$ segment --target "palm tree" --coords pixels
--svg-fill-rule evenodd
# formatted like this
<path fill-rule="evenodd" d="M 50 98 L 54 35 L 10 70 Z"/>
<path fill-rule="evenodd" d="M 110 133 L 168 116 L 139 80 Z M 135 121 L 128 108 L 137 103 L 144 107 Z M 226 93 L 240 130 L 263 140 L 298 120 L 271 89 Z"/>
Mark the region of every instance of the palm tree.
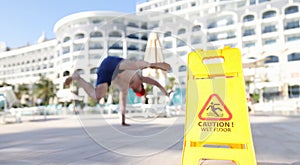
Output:
<path fill-rule="evenodd" d="M 18 85 L 18 89 L 16 93 L 17 98 L 20 100 L 22 96 L 22 95 L 30 93 L 29 92 L 28 84 L 23 84 L 25 83 Z"/>
<path fill-rule="evenodd" d="M 1 83 L 3 84 L 0 84 L 0 87 L 11 86 L 13 87 L 13 85 L 5 82 L 5 81 Z"/>
<path fill-rule="evenodd" d="M 172 90 L 175 85 L 176 81 L 177 80 L 173 77 L 170 77 L 169 79 L 168 77 L 169 83 L 167 86 L 166 84 L 166 90 Z"/>
<path fill-rule="evenodd" d="M 56 85 L 49 79 L 44 76 L 41 76 L 38 82 L 33 85 L 33 93 L 35 97 L 42 99 L 42 104 L 49 104 L 49 100 L 50 98 L 55 96 Z"/>

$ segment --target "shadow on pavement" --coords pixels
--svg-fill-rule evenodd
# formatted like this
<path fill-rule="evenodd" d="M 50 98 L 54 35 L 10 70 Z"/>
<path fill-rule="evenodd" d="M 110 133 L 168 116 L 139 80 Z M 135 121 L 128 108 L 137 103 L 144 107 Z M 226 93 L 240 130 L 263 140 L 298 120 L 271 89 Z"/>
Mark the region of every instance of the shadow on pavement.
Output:
<path fill-rule="evenodd" d="M 137 162 L 142 163 L 142 161 L 151 157 L 156 157 L 155 154 L 168 156 L 169 151 L 170 152 L 180 159 L 181 154 L 182 140 L 180 139 L 171 145 L 169 141 L 157 138 L 151 139 L 151 134 L 156 132 L 165 131 L 165 126 L 157 124 L 144 124 L 134 125 L 125 128 L 118 124 L 107 126 L 108 125 L 91 127 L 87 126 L 83 129 L 82 125 L 78 124 L 78 120 L 59 120 L 62 118 L 52 118 L 54 119 L 43 121 L 28 122 L 12 125 L 7 125 L 6 128 L 14 129 L 14 127 L 25 127 L 29 126 L 34 128 L 33 130 L 23 131 L 12 133 L 7 133 L 1 134 L 0 143 L 0 164 L 9 164 L 7 165 L 24 164 L 135 164 L 132 162 Z M 133 152 L 148 152 L 152 154 L 145 156 L 130 155 Z M 124 132 L 119 135 L 114 134 L 110 134 L 112 129 Z M 89 135 L 86 131 L 87 128 L 90 131 L 96 131 L 94 137 Z M 145 137 L 149 136 L 149 138 L 143 139 L 138 137 L 144 132 L 146 132 Z M 123 138 L 124 133 L 126 133 L 133 136 Z M 179 130 L 180 125 L 173 127 Z M 183 132 L 177 131 L 176 134 L 183 134 Z M 108 143 L 108 147 L 104 144 L 98 142 Z M 135 136 L 138 138 L 129 138 Z M 166 137 L 165 139 L 170 139 L 170 137 Z M 122 153 L 130 153 L 126 155 Z M 161 147 L 167 144 L 166 147 Z M 161 159 L 162 163 L 164 158 Z M 113 150 L 119 150 L 116 152 Z"/>

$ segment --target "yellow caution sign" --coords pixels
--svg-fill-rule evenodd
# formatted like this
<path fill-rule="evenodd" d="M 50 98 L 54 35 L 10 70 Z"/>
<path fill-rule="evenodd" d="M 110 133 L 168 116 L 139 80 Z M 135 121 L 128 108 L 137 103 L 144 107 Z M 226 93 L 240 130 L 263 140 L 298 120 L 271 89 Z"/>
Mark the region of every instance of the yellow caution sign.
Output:
<path fill-rule="evenodd" d="M 224 49 L 203 51 L 199 50 L 190 53 L 188 57 L 187 93 L 187 105 L 185 126 L 184 145 L 182 156 L 182 165 L 198 165 L 201 160 L 227 160 L 232 161 L 239 165 L 256 165 L 256 161 L 247 107 L 243 73 L 240 50 L 236 48 L 224 47 Z"/>

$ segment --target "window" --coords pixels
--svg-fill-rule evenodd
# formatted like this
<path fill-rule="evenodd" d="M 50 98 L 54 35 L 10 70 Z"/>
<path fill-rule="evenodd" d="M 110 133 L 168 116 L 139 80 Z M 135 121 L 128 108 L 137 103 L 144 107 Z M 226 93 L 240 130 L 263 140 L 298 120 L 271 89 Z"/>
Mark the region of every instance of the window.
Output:
<path fill-rule="evenodd" d="M 223 25 L 225 26 L 226 25 L 230 25 L 234 24 L 234 22 L 231 18 L 227 19 L 225 19 L 227 20 L 223 22 L 226 22 L 227 23 Z M 222 20 L 221 22 L 222 22 L 224 21 Z M 220 24 L 222 25 L 222 23 Z M 219 22 L 218 23 L 219 25 Z"/>
<path fill-rule="evenodd" d="M 165 42 L 164 44 L 164 48 L 168 49 L 171 48 L 172 48 L 172 42 Z"/>
<path fill-rule="evenodd" d="M 91 38 L 98 38 L 103 36 L 103 34 L 101 32 L 97 31 L 95 32 L 91 32 L 90 35 Z"/>
<path fill-rule="evenodd" d="M 64 58 L 62 61 L 62 63 L 65 63 L 70 61 L 70 58 Z"/>
<path fill-rule="evenodd" d="M 185 34 L 186 33 L 186 29 L 182 28 L 183 29 L 179 29 L 177 34 L 180 35 L 181 34 Z"/>
<path fill-rule="evenodd" d="M 148 40 L 148 38 L 147 34 L 144 35 L 140 38 L 143 40 Z"/>
<path fill-rule="evenodd" d="M 181 65 L 178 69 L 179 72 L 183 72 L 187 70 L 186 65 Z"/>
<path fill-rule="evenodd" d="M 266 64 L 271 63 L 275 63 L 279 62 L 279 58 L 276 56 L 268 56 L 264 62 Z"/>
<path fill-rule="evenodd" d="M 182 52 L 178 52 L 179 56 L 183 56 L 187 55 L 187 52 L 185 51 L 180 51 Z"/>
<path fill-rule="evenodd" d="M 217 27 L 217 23 L 215 22 L 213 22 L 207 25 L 209 26 L 207 28 L 209 29 Z"/>
<path fill-rule="evenodd" d="M 77 34 L 75 35 L 75 39 L 80 39 L 84 38 L 84 34 L 82 33 Z"/>
<path fill-rule="evenodd" d="M 277 30 L 275 25 L 268 25 L 270 26 L 265 26 L 263 30 L 263 33 L 268 33 L 277 31 Z"/>
<path fill-rule="evenodd" d="M 97 68 L 96 67 L 91 69 L 90 70 L 90 74 L 97 74 Z"/>
<path fill-rule="evenodd" d="M 292 53 L 288 55 L 288 59 L 289 63 L 291 61 L 299 61 L 300 59 L 300 53 L 296 52 L 298 53 Z"/>
<path fill-rule="evenodd" d="M 290 29 L 299 28 L 300 27 L 299 24 L 299 20 L 295 21 L 287 22 L 285 27 L 283 28 L 286 30 Z"/>
<path fill-rule="evenodd" d="M 99 54 L 89 54 L 89 59 L 100 59 L 101 57 L 101 55 Z"/>
<path fill-rule="evenodd" d="M 186 43 L 182 40 L 177 40 L 177 47 L 181 47 L 186 46 Z"/>
<path fill-rule="evenodd" d="M 264 101 L 268 101 L 276 99 L 278 99 L 280 95 L 280 93 L 278 89 L 278 87 L 265 87 L 263 90 L 263 95 Z"/>
<path fill-rule="evenodd" d="M 143 23 L 141 26 L 142 29 L 147 29 L 147 23 Z"/>
<path fill-rule="evenodd" d="M 266 2 L 271 0 L 259 0 L 259 4 L 260 3 Z"/>
<path fill-rule="evenodd" d="M 70 37 L 65 37 L 63 40 L 63 42 L 66 42 L 70 40 Z"/>
<path fill-rule="evenodd" d="M 139 38 L 137 34 L 131 34 L 127 36 L 129 37 L 128 38 L 136 39 L 140 39 Z"/>
<path fill-rule="evenodd" d="M 130 50 L 139 50 L 137 46 L 135 45 L 129 45 L 127 49 Z"/>
<path fill-rule="evenodd" d="M 70 52 L 70 47 L 63 47 L 62 50 L 63 48 L 62 53 L 65 54 L 66 54 Z"/>
<path fill-rule="evenodd" d="M 172 34 L 173 33 L 169 31 L 164 33 L 164 37 L 170 37 Z"/>
<path fill-rule="evenodd" d="M 264 41 L 264 45 L 268 45 L 276 43 L 276 39 L 268 39 Z"/>
<path fill-rule="evenodd" d="M 246 29 L 243 34 L 243 36 L 248 36 L 255 35 L 255 30 L 253 29 Z"/>
<path fill-rule="evenodd" d="M 219 40 L 218 39 L 217 35 L 215 34 L 211 34 L 213 35 L 209 35 L 208 40 L 208 42 L 215 41 Z"/>
<path fill-rule="evenodd" d="M 142 44 L 141 48 L 139 49 L 144 52 L 146 49 L 147 45 L 146 44 Z"/>
<path fill-rule="evenodd" d="M 73 60 L 81 60 L 85 58 L 85 56 L 83 55 L 76 55 L 78 56 L 73 56 Z"/>
<path fill-rule="evenodd" d="M 264 12 L 263 15 L 263 19 L 274 17 L 276 16 L 276 12 L 274 11 L 266 11 L 268 12 Z"/>
<path fill-rule="evenodd" d="M 287 37 L 287 42 L 297 41 L 300 40 L 300 35 L 296 36 L 292 35 L 292 36 Z"/>
<path fill-rule="evenodd" d="M 129 27 L 139 28 L 139 27 L 136 23 L 130 22 L 126 25 Z"/>
<path fill-rule="evenodd" d="M 290 98 L 299 98 L 300 94 L 300 86 L 299 85 L 296 85 L 292 86 L 288 86 L 289 99 Z"/>
<path fill-rule="evenodd" d="M 229 39 L 237 37 L 236 36 L 234 32 L 228 32 L 227 35 L 228 36 L 225 38 Z"/>
<path fill-rule="evenodd" d="M 192 44 L 200 44 L 201 42 L 201 38 L 199 37 L 193 37 L 192 40 Z"/>
<path fill-rule="evenodd" d="M 299 11 L 298 6 L 291 6 L 285 9 L 285 13 L 286 15 L 296 13 Z"/>
<path fill-rule="evenodd" d="M 192 31 L 193 32 L 200 31 L 201 30 L 201 26 L 199 25 L 195 25 L 197 26 L 193 26 Z"/>
<path fill-rule="evenodd" d="M 117 31 L 114 31 L 109 33 L 109 37 L 122 37 L 122 34 L 121 33 Z"/>
<path fill-rule="evenodd" d="M 81 75 L 84 74 L 84 70 L 82 69 L 76 69 L 78 70 L 74 71 Z"/>
<path fill-rule="evenodd" d="M 95 24 L 99 24 L 103 21 L 99 20 L 92 20 L 92 23 Z"/>
<path fill-rule="evenodd" d="M 243 22 L 250 22 L 254 20 L 254 16 L 252 15 L 248 15 L 243 18 Z"/>
<path fill-rule="evenodd" d="M 123 45 L 122 42 L 115 42 L 117 43 L 113 43 L 109 48 L 110 49 L 123 49 Z"/>
<path fill-rule="evenodd" d="M 89 42 L 89 48 L 90 50 L 97 49 L 103 49 L 103 45 L 102 47 L 101 43 L 97 42 Z"/>
<path fill-rule="evenodd" d="M 250 5 L 255 5 L 256 4 L 256 0 L 250 0 Z"/>
<path fill-rule="evenodd" d="M 70 72 L 68 71 L 64 71 L 63 74 L 64 78 L 65 76 L 69 76 L 70 74 Z"/>
<path fill-rule="evenodd" d="M 248 42 L 244 44 L 244 47 L 249 47 L 247 48 L 251 47 L 254 47 L 255 46 L 255 42 Z"/>
<path fill-rule="evenodd" d="M 73 51 L 80 51 L 84 50 L 84 44 L 74 44 L 73 47 Z"/>

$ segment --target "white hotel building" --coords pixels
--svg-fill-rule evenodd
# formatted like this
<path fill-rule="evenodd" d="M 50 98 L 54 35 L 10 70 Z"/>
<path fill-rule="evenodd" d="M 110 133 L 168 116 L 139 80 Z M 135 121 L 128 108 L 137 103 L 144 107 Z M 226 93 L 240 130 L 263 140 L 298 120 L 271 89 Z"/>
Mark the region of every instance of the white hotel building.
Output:
<path fill-rule="evenodd" d="M 264 100 L 299 98 L 300 90 L 300 46 L 299 48 L 300 40 L 300 0 L 149 0 L 137 5 L 137 12 L 153 11 L 160 11 L 166 13 L 172 13 L 201 26 L 201 29 L 204 35 L 191 40 L 191 44 L 196 48 L 212 49 L 221 48 L 225 45 L 240 48 L 244 62 L 254 61 L 258 61 L 251 67 L 244 68 L 245 79 L 251 93 L 256 89 L 260 89 L 260 93 L 264 96 Z M 178 34 L 181 27 L 170 29 L 171 33 Z M 193 44 L 198 41 L 199 45 Z"/>
<path fill-rule="evenodd" d="M 47 41 L 42 35 L 37 44 L 18 48 L 13 48 L 8 51 L 4 44 L 1 45 L 0 56 L 0 83 L 4 81 L 11 84 L 32 83 L 39 79 L 39 75 L 44 74 L 55 82 L 62 90 L 65 77 L 75 70 L 80 71 L 85 79 L 94 83 L 96 78 L 96 69 L 103 58 L 108 55 L 113 55 L 133 59 L 143 59 L 149 32 L 154 31 L 158 32 L 167 60 L 175 56 L 182 61 L 186 61 L 187 54 L 195 49 L 212 49 L 221 48 L 226 45 L 239 48 L 245 61 L 259 61 L 250 68 L 244 68 L 245 78 L 251 93 L 255 89 L 259 89 L 265 100 L 299 98 L 300 94 L 300 42 L 300 0 L 168 0 L 149 0 L 138 3 L 136 7 L 137 14 L 127 15 L 123 13 L 94 11 L 79 13 L 67 16 L 58 21 L 54 26 L 55 38 Z M 184 74 L 187 68 L 179 62 L 173 62 L 172 68 L 180 83 L 185 81 Z M 85 95 L 82 91 L 80 95 Z"/>

